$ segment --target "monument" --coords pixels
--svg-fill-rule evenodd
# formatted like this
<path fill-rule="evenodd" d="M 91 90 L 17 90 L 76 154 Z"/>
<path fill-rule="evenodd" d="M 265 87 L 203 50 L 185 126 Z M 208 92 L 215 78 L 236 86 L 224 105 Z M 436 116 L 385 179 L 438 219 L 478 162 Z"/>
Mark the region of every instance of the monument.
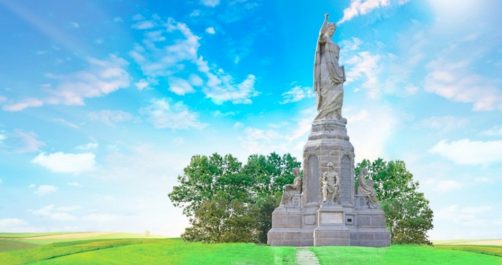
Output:
<path fill-rule="evenodd" d="M 310 135 L 303 151 L 303 164 L 304 180 L 300 178 L 298 170 L 295 170 L 295 184 L 286 185 L 280 206 L 273 211 L 272 218 L 272 228 L 268 233 L 268 244 L 273 245 L 305 246 L 346 245 L 383 247 L 390 245 L 390 234 L 386 226 L 385 215 L 378 203 L 372 180 L 366 180 L 367 171 L 363 170 L 359 177 L 356 192 L 354 170 L 354 149 L 349 140 L 346 128 L 347 120 L 342 117 L 343 93 L 343 84 L 345 80 L 345 72 L 343 67 L 338 64 L 340 47 L 331 40 L 337 25 L 328 22 L 328 14 L 325 19 L 320 31 L 314 61 L 314 87 L 317 97 L 317 115 L 313 122 Z"/>

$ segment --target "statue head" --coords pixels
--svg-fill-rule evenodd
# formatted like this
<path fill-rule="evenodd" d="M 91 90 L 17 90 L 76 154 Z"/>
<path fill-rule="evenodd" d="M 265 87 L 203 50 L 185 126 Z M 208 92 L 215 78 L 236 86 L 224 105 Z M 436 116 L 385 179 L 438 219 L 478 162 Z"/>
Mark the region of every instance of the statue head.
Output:
<path fill-rule="evenodd" d="M 298 168 L 294 168 L 293 171 L 293 175 L 296 177 L 301 177 L 299 176 L 300 172 L 300 169 Z"/>
<path fill-rule="evenodd" d="M 334 169 L 334 164 L 332 162 L 328 162 L 327 165 L 328 168 L 330 169 Z"/>
<path fill-rule="evenodd" d="M 333 36 L 336 30 L 336 24 L 331 22 L 327 24 L 326 29 L 325 31 L 328 36 L 331 37 Z"/>

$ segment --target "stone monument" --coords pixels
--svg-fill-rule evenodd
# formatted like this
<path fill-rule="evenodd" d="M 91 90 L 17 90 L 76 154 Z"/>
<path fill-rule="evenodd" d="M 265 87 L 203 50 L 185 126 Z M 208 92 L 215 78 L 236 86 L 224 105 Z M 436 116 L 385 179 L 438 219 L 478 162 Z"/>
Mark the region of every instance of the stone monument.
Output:
<path fill-rule="evenodd" d="M 268 233 L 268 244 L 273 245 L 305 246 L 342 245 L 369 246 L 381 247 L 390 245 L 390 234 L 386 226 L 385 215 L 378 203 L 372 181 L 366 179 L 367 172 L 365 169 L 358 178 L 357 194 L 356 192 L 354 170 L 354 149 L 349 140 L 346 128 L 347 120 L 342 117 L 343 93 L 343 84 L 345 80 L 345 72 L 343 67 L 338 64 L 340 47 L 331 40 L 337 25 L 328 22 L 328 14 L 325 19 L 320 31 L 314 61 L 314 87 L 317 97 L 317 115 L 313 122 L 310 135 L 304 147 L 303 158 L 304 180 L 300 179 L 298 170 L 295 170 L 295 184 L 286 185 L 280 206 L 273 211 L 272 218 L 272 228 Z"/>

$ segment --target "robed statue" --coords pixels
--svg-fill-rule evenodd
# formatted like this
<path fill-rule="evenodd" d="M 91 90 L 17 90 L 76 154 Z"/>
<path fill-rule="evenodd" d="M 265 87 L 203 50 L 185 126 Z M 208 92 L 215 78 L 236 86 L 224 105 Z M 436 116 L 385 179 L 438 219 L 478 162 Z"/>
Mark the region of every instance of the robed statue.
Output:
<path fill-rule="evenodd" d="M 338 66 L 340 49 L 338 45 L 332 41 L 332 37 L 334 34 L 337 26 L 333 23 L 328 22 L 328 14 L 326 14 L 325 19 L 320 31 L 315 54 L 314 67 L 314 87 L 317 97 L 317 107 L 318 113 L 315 120 L 328 119 L 341 119 L 341 111 L 343 103 L 343 84 L 345 80 L 345 74 L 343 66 Z"/>
<path fill-rule="evenodd" d="M 378 207 L 378 201 L 376 192 L 374 188 L 374 183 L 372 179 L 370 177 L 366 180 L 367 175 L 368 177 L 368 172 L 367 168 L 363 168 L 361 171 L 360 175 L 358 177 L 358 183 L 357 194 L 359 195 L 363 195 L 366 201 L 367 206 L 370 208 L 374 208 Z"/>
<path fill-rule="evenodd" d="M 294 168 L 293 173 L 295 177 L 293 184 L 289 184 L 284 186 L 284 189 L 281 201 L 281 204 L 286 205 L 287 205 L 291 204 L 293 199 L 295 195 L 300 195 L 302 192 L 302 181 L 299 168 Z"/>

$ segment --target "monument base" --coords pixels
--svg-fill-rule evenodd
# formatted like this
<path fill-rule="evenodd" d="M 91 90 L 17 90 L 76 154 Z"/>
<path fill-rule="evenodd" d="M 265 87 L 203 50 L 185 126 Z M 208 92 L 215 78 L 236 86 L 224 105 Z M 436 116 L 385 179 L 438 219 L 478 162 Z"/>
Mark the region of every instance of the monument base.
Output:
<path fill-rule="evenodd" d="M 343 207 L 339 205 L 330 205 L 322 204 L 319 209 L 318 218 L 318 227 L 315 228 L 313 236 L 314 238 L 314 246 L 341 245 L 350 245 L 350 232 L 349 228 L 345 225 L 345 211 Z"/>
<path fill-rule="evenodd" d="M 354 151 L 346 132 L 346 119 L 335 119 L 333 120 L 317 120 L 313 122 L 311 133 L 304 149 L 304 179 L 300 193 L 292 196 L 290 200 L 284 200 L 279 207 L 275 209 L 272 215 L 272 228 L 268 233 L 268 244 L 274 246 L 326 246 L 330 245 L 386 247 L 390 245 L 390 234 L 386 227 L 385 215 L 378 204 L 371 204 L 363 194 L 355 194 L 354 175 Z M 330 170 L 334 170 L 339 177 L 339 195 L 336 200 L 323 203 L 321 177 Z"/>
<path fill-rule="evenodd" d="M 267 235 L 267 243 L 272 246 L 312 246 L 313 244 L 312 230 L 299 229 L 295 228 L 272 228 Z"/>

